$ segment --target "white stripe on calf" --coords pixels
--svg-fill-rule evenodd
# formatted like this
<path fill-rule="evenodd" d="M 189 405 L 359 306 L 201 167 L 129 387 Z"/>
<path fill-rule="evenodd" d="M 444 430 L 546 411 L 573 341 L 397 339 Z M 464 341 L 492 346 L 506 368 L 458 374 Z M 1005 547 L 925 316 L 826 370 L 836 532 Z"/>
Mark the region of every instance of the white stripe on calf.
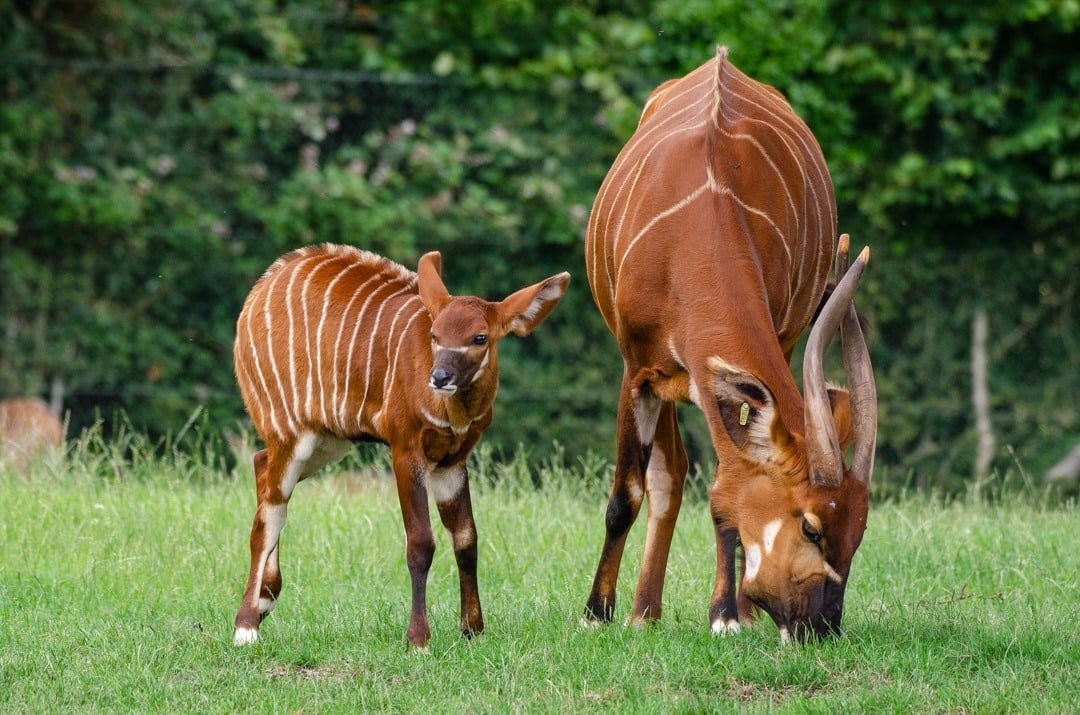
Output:
<path fill-rule="evenodd" d="M 288 409 L 288 401 L 285 391 L 285 385 L 278 367 L 274 349 L 275 345 L 274 340 L 273 317 L 270 302 L 270 295 L 274 292 L 277 282 L 283 273 L 279 270 L 273 277 L 270 282 L 261 293 L 262 305 L 266 335 L 266 351 L 269 365 L 274 377 L 281 401 L 283 417 L 287 422 L 286 426 L 289 435 L 295 433 L 293 421 Z"/>
<path fill-rule="evenodd" d="M 410 286 L 406 286 L 397 290 L 384 298 L 375 313 L 373 326 L 371 327 L 365 366 L 363 392 L 357 415 L 357 427 L 361 427 L 360 421 L 365 413 L 366 404 L 370 390 L 371 384 L 372 359 L 374 352 L 375 344 L 379 341 L 386 339 L 381 326 L 382 317 L 389 302 L 394 298 L 408 292 Z M 354 330 L 354 342 L 356 332 Z"/>
<path fill-rule="evenodd" d="M 320 395 L 319 399 L 321 419 L 323 424 L 330 425 L 326 393 L 326 386 L 325 373 L 323 369 L 323 340 L 324 330 L 327 318 L 330 313 L 330 308 L 334 287 L 351 271 L 362 264 L 352 263 L 343 268 L 339 269 L 334 277 L 322 291 L 322 303 L 318 322 L 315 331 L 315 362 L 314 367 L 315 381 L 319 388 Z M 338 257 L 338 253 L 334 251 L 333 256 Z"/>
<path fill-rule="evenodd" d="M 305 258 L 300 263 L 292 265 L 290 277 L 286 286 L 284 298 L 288 330 L 287 356 L 289 363 L 289 373 L 293 402 L 293 416 L 298 419 L 302 413 L 300 407 L 300 392 L 298 387 L 296 337 L 296 321 L 294 316 L 293 303 L 294 286 L 304 267 L 311 259 Z"/>
<path fill-rule="evenodd" d="M 387 403 L 396 379 L 397 368 L 401 360 L 400 356 L 403 345 L 411 330 L 413 322 L 427 310 L 421 302 L 398 333 L 398 339 L 392 355 L 390 353 L 390 348 L 394 333 L 394 326 L 397 322 L 397 315 L 387 340 L 387 358 L 390 369 L 389 377 L 383 381 L 383 404 Z M 400 315 L 414 300 L 410 298 L 399 311 Z M 382 428 L 378 421 L 373 418 L 373 423 L 381 432 Z M 418 295 L 415 301 L 420 302 Z"/>
<path fill-rule="evenodd" d="M 317 349 L 318 334 L 316 333 L 313 340 L 311 321 L 309 315 L 309 307 L 312 301 L 308 297 L 310 286 L 319 270 L 324 266 L 329 264 L 335 259 L 331 256 L 326 258 L 311 268 L 304 280 L 300 295 L 305 341 L 305 353 L 307 366 L 305 388 L 306 397 L 304 414 L 311 417 L 313 404 L 316 362 L 318 356 Z M 314 356 L 312 348 L 314 342 L 316 350 Z"/>
<path fill-rule="evenodd" d="M 355 317 L 351 322 L 347 320 L 347 311 L 342 313 L 334 352 L 336 369 L 338 358 L 345 352 L 345 371 L 335 370 L 335 375 L 343 374 L 345 379 L 339 400 L 336 377 L 335 382 L 334 402 L 338 406 L 341 423 L 341 429 L 345 429 L 345 419 L 349 416 L 346 410 L 350 399 L 350 385 L 353 373 L 352 363 L 358 335 L 362 328 L 375 330 L 364 324 L 364 318 L 370 305 L 381 289 L 393 286 L 388 283 L 379 283 L 384 278 L 380 273 L 366 280 L 357 290 L 353 298 L 359 298 L 372 282 L 376 283 L 366 295 Z M 352 325 L 353 329 L 350 336 L 346 341 L 342 340 L 347 325 Z M 389 296 L 378 300 L 388 300 Z"/>

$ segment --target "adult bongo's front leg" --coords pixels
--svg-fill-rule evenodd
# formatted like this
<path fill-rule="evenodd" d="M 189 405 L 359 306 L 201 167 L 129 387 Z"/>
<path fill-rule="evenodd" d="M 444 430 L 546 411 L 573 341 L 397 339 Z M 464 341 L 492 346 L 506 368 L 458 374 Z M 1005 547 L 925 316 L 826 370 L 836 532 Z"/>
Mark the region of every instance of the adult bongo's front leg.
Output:
<path fill-rule="evenodd" d="M 713 518 L 716 535 L 717 560 L 716 577 L 710 603 L 709 615 L 712 633 L 720 635 L 740 632 L 739 610 L 736 598 L 736 548 L 738 533 L 736 529 L 727 525 L 716 504 L 715 492 L 711 497 Z"/>

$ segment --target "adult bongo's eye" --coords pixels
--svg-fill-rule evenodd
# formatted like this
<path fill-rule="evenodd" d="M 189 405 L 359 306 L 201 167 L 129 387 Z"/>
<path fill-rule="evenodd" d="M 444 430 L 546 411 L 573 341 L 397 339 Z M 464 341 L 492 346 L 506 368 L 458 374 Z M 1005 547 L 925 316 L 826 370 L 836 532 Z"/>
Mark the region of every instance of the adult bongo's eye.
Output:
<path fill-rule="evenodd" d="M 482 334 L 476 335 L 473 339 L 473 344 L 477 346 L 482 346 L 486 345 L 488 341 L 488 336 Z"/>
<path fill-rule="evenodd" d="M 821 533 L 804 517 L 802 521 L 802 530 L 805 537 L 810 541 L 816 545 L 820 545 L 822 537 Z"/>

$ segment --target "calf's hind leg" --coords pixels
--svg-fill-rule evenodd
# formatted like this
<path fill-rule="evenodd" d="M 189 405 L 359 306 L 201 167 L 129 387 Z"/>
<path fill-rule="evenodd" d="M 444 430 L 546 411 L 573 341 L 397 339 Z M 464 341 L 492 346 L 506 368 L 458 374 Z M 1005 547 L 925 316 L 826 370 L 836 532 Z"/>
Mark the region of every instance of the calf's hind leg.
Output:
<path fill-rule="evenodd" d="M 331 461 L 338 459 L 347 451 L 350 443 L 334 439 L 321 439 L 313 433 L 307 433 L 294 443 L 274 445 L 257 453 L 254 458 L 254 466 L 257 491 L 257 504 L 249 541 L 251 560 L 247 584 L 241 605 L 236 615 L 234 641 L 239 646 L 257 641 L 259 625 L 263 617 L 273 609 L 281 592 L 282 582 L 279 561 L 279 539 L 286 520 L 288 502 L 297 483 Z"/>
<path fill-rule="evenodd" d="M 236 615 L 234 641 L 239 646 L 257 641 L 259 623 L 265 614 L 272 610 L 281 589 L 281 577 L 278 562 L 278 542 L 287 514 L 287 503 L 292 489 L 283 490 L 281 464 L 287 464 L 287 460 L 273 458 L 268 449 L 263 449 L 254 456 L 254 465 L 257 490 L 257 504 L 249 541 L 251 560 L 247 584 L 241 605 Z"/>

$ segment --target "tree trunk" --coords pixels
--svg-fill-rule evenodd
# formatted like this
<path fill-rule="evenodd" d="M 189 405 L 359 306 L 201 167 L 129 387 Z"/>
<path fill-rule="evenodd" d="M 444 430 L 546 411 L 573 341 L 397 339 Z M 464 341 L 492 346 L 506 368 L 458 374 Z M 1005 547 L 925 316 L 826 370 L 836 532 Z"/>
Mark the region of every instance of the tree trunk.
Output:
<path fill-rule="evenodd" d="M 1061 484 L 1065 482 L 1069 482 L 1076 483 L 1080 482 L 1080 442 L 1072 448 L 1072 450 L 1046 472 L 1044 476 L 1044 482 L 1049 484 L 1054 483 Z"/>
<path fill-rule="evenodd" d="M 975 426 L 978 437 L 975 465 L 975 482 L 980 483 L 988 476 L 995 449 L 996 442 L 989 414 L 989 401 L 987 354 L 987 344 L 988 322 L 985 310 L 979 307 L 974 314 L 972 334 L 972 398 L 975 417 Z"/>

